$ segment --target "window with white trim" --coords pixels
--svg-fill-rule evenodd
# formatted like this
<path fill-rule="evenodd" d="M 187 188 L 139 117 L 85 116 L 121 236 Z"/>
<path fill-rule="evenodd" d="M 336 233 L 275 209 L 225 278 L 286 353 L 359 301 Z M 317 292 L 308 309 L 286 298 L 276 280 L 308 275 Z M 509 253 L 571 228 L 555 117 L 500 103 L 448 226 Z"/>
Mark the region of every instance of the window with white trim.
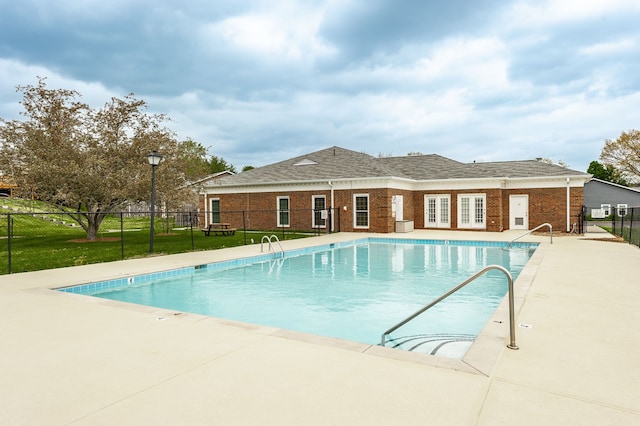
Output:
<path fill-rule="evenodd" d="M 481 229 L 486 228 L 486 194 L 460 194 L 458 197 L 458 228 L 462 228 Z"/>
<path fill-rule="evenodd" d="M 313 211 L 312 222 L 312 226 L 315 228 L 322 228 L 326 227 L 326 220 L 327 216 L 326 205 L 326 196 L 322 195 L 313 195 L 312 198 Z"/>
<path fill-rule="evenodd" d="M 277 227 L 290 227 L 290 197 L 286 196 L 279 197 L 277 199 L 278 212 L 277 217 Z"/>
<path fill-rule="evenodd" d="M 369 228 L 369 194 L 354 194 L 353 198 L 354 212 L 354 228 L 365 229 Z"/>
<path fill-rule="evenodd" d="M 627 212 L 628 206 L 627 204 L 618 204 L 617 207 L 617 212 L 618 216 L 623 217 L 621 216 L 626 216 Z"/>
<path fill-rule="evenodd" d="M 601 204 L 601 209 L 605 217 L 610 215 L 611 213 L 611 205 L 609 204 Z"/>
<path fill-rule="evenodd" d="M 425 196 L 425 227 L 447 228 L 450 227 L 450 194 L 441 194 L 429 195 L 431 194 Z"/>
<path fill-rule="evenodd" d="M 210 223 L 220 223 L 220 200 L 219 198 L 215 198 L 211 200 Z"/>

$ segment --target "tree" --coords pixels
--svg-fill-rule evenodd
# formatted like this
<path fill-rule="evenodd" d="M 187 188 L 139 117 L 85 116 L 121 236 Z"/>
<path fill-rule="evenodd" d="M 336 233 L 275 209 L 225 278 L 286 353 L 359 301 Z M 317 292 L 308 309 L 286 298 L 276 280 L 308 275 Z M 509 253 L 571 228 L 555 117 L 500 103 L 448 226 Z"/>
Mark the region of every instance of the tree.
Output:
<path fill-rule="evenodd" d="M 235 168 L 233 165 L 226 163 L 228 162 L 221 157 L 211 155 L 209 162 L 209 173 L 217 173 L 225 171 L 229 171 L 233 173 L 237 173 Z"/>
<path fill-rule="evenodd" d="M 207 159 L 207 149 L 199 143 L 189 139 L 178 143 L 178 150 L 184 163 L 185 170 L 185 176 L 188 181 L 194 181 L 207 176 L 209 172 L 210 165 Z"/>
<path fill-rule="evenodd" d="M 640 178 L 640 131 L 636 130 L 630 130 L 627 132 L 622 132 L 620 136 L 615 140 L 611 140 L 607 139 L 601 152 L 600 159 L 604 165 L 611 165 L 621 172 L 622 177 L 631 181 L 638 181 Z"/>
<path fill-rule="evenodd" d="M 621 173 L 615 167 L 610 164 L 605 166 L 597 161 L 592 161 L 589 166 L 587 173 L 592 174 L 594 178 L 621 185 L 629 186 L 629 182 L 623 178 Z"/>
<path fill-rule="evenodd" d="M 157 170 L 157 193 L 165 196 L 184 186 L 186 176 L 182 152 L 172 132 L 162 125 L 167 118 L 163 115 L 152 115 L 145 113 L 146 103 L 130 94 L 121 99 L 113 98 L 100 109 L 93 109 L 78 100 L 81 96 L 77 91 L 62 89 L 47 89 L 44 78 L 40 78 L 37 85 L 18 86 L 17 91 L 22 92 L 25 121 L 7 121 L 0 119 L 0 170 L 12 175 L 20 188 L 34 194 L 38 199 L 51 202 L 67 212 L 73 210 L 79 213 L 67 213 L 86 231 L 88 240 L 95 239 L 105 215 L 121 209 L 127 202 L 149 199 L 151 174 L 146 155 L 154 149 L 166 158 Z"/>
<path fill-rule="evenodd" d="M 249 171 L 249 170 L 253 170 L 254 168 L 254 166 L 249 165 L 242 167 L 242 172 Z"/>

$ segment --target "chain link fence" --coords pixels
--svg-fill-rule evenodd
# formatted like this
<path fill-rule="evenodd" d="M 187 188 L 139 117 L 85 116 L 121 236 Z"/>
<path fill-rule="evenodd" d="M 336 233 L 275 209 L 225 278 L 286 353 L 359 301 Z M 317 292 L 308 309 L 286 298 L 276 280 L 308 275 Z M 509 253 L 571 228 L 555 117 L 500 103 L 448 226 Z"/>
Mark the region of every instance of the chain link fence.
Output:
<path fill-rule="evenodd" d="M 610 232 L 611 234 L 619 236 L 629 243 L 640 247 L 640 207 L 624 207 L 624 208 L 605 205 L 597 206 L 583 206 L 583 214 L 585 226 L 598 226 Z"/>
<path fill-rule="evenodd" d="M 121 212 L 104 214 L 95 239 L 87 240 L 87 231 L 73 218 L 83 218 L 84 212 L 62 212 L 22 211 L 18 208 L 5 207 L 0 210 L 0 274 L 5 274 L 113 261 L 158 254 L 182 253 L 191 251 L 206 250 L 260 243 L 263 236 L 276 235 L 281 240 L 305 237 L 339 231 L 331 226 L 334 214 L 339 214 L 339 210 L 314 211 L 309 209 L 245 211 L 189 211 L 155 212 L 152 225 L 150 212 Z M 222 224 L 233 231 L 222 233 L 203 233 L 210 223 Z"/>

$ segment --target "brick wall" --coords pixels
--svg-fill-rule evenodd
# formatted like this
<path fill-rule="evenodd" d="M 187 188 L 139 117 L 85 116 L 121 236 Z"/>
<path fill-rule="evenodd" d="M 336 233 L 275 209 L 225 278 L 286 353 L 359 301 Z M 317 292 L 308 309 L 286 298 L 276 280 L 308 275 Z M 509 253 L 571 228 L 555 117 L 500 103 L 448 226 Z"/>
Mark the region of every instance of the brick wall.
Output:
<path fill-rule="evenodd" d="M 529 221 L 530 229 L 548 221 L 558 233 L 566 231 L 566 187 L 555 188 L 519 189 L 515 190 L 487 189 L 456 191 L 412 191 L 378 188 L 334 191 L 334 205 L 341 213 L 334 216 L 335 229 L 347 232 L 374 232 L 389 233 L 395 231 L 395 219 L 392 215 L 392 196 L 403 195 L 404 220 L 414 220 L 414 228 L 424 229 L 424 194 L 450 194 L 450 210 L 451 229 L 458 229 L 457 218 L 457 199 L 459 194 L 486 194 L 486 231 L 497 232 L 509 229 L 509 195 L 529 195 Z M 233 227 L 241 228 L 245 226 L 250 229 L 277 229 L 277 196 L 288 196 L 290 200 L 290 229 L 301 230 L 312 230 L 312 195 L 322 195 L 326 196 L 326 207 L 330 208 L 332 192 L 328 191 L 311 191 L 208 195 L 206 202 L 203 196 L 200 197 L 200 210 L 209 212 L 211 198 L 220 198 L 221 221 L 231 223 Z M 354 229 L 354 194 L 369 194 L 369 229 Z M 583 188 L 571 188 L 570 197 L 571 223 L 575 222 L 583 204 Z"/>

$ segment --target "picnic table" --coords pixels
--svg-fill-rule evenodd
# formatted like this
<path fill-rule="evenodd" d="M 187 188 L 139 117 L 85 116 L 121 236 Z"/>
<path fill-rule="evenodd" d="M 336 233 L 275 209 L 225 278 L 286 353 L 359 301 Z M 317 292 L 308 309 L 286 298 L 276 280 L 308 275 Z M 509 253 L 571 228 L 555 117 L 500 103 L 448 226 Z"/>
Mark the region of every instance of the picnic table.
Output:
<path fill-rule="evenodd" d="M 204 233 L 205 236 L 215 235 L 234 235 L 237 228 L 231 228 L 229 223 L 213 223 L 204 228 L 201 229 Z"/>

